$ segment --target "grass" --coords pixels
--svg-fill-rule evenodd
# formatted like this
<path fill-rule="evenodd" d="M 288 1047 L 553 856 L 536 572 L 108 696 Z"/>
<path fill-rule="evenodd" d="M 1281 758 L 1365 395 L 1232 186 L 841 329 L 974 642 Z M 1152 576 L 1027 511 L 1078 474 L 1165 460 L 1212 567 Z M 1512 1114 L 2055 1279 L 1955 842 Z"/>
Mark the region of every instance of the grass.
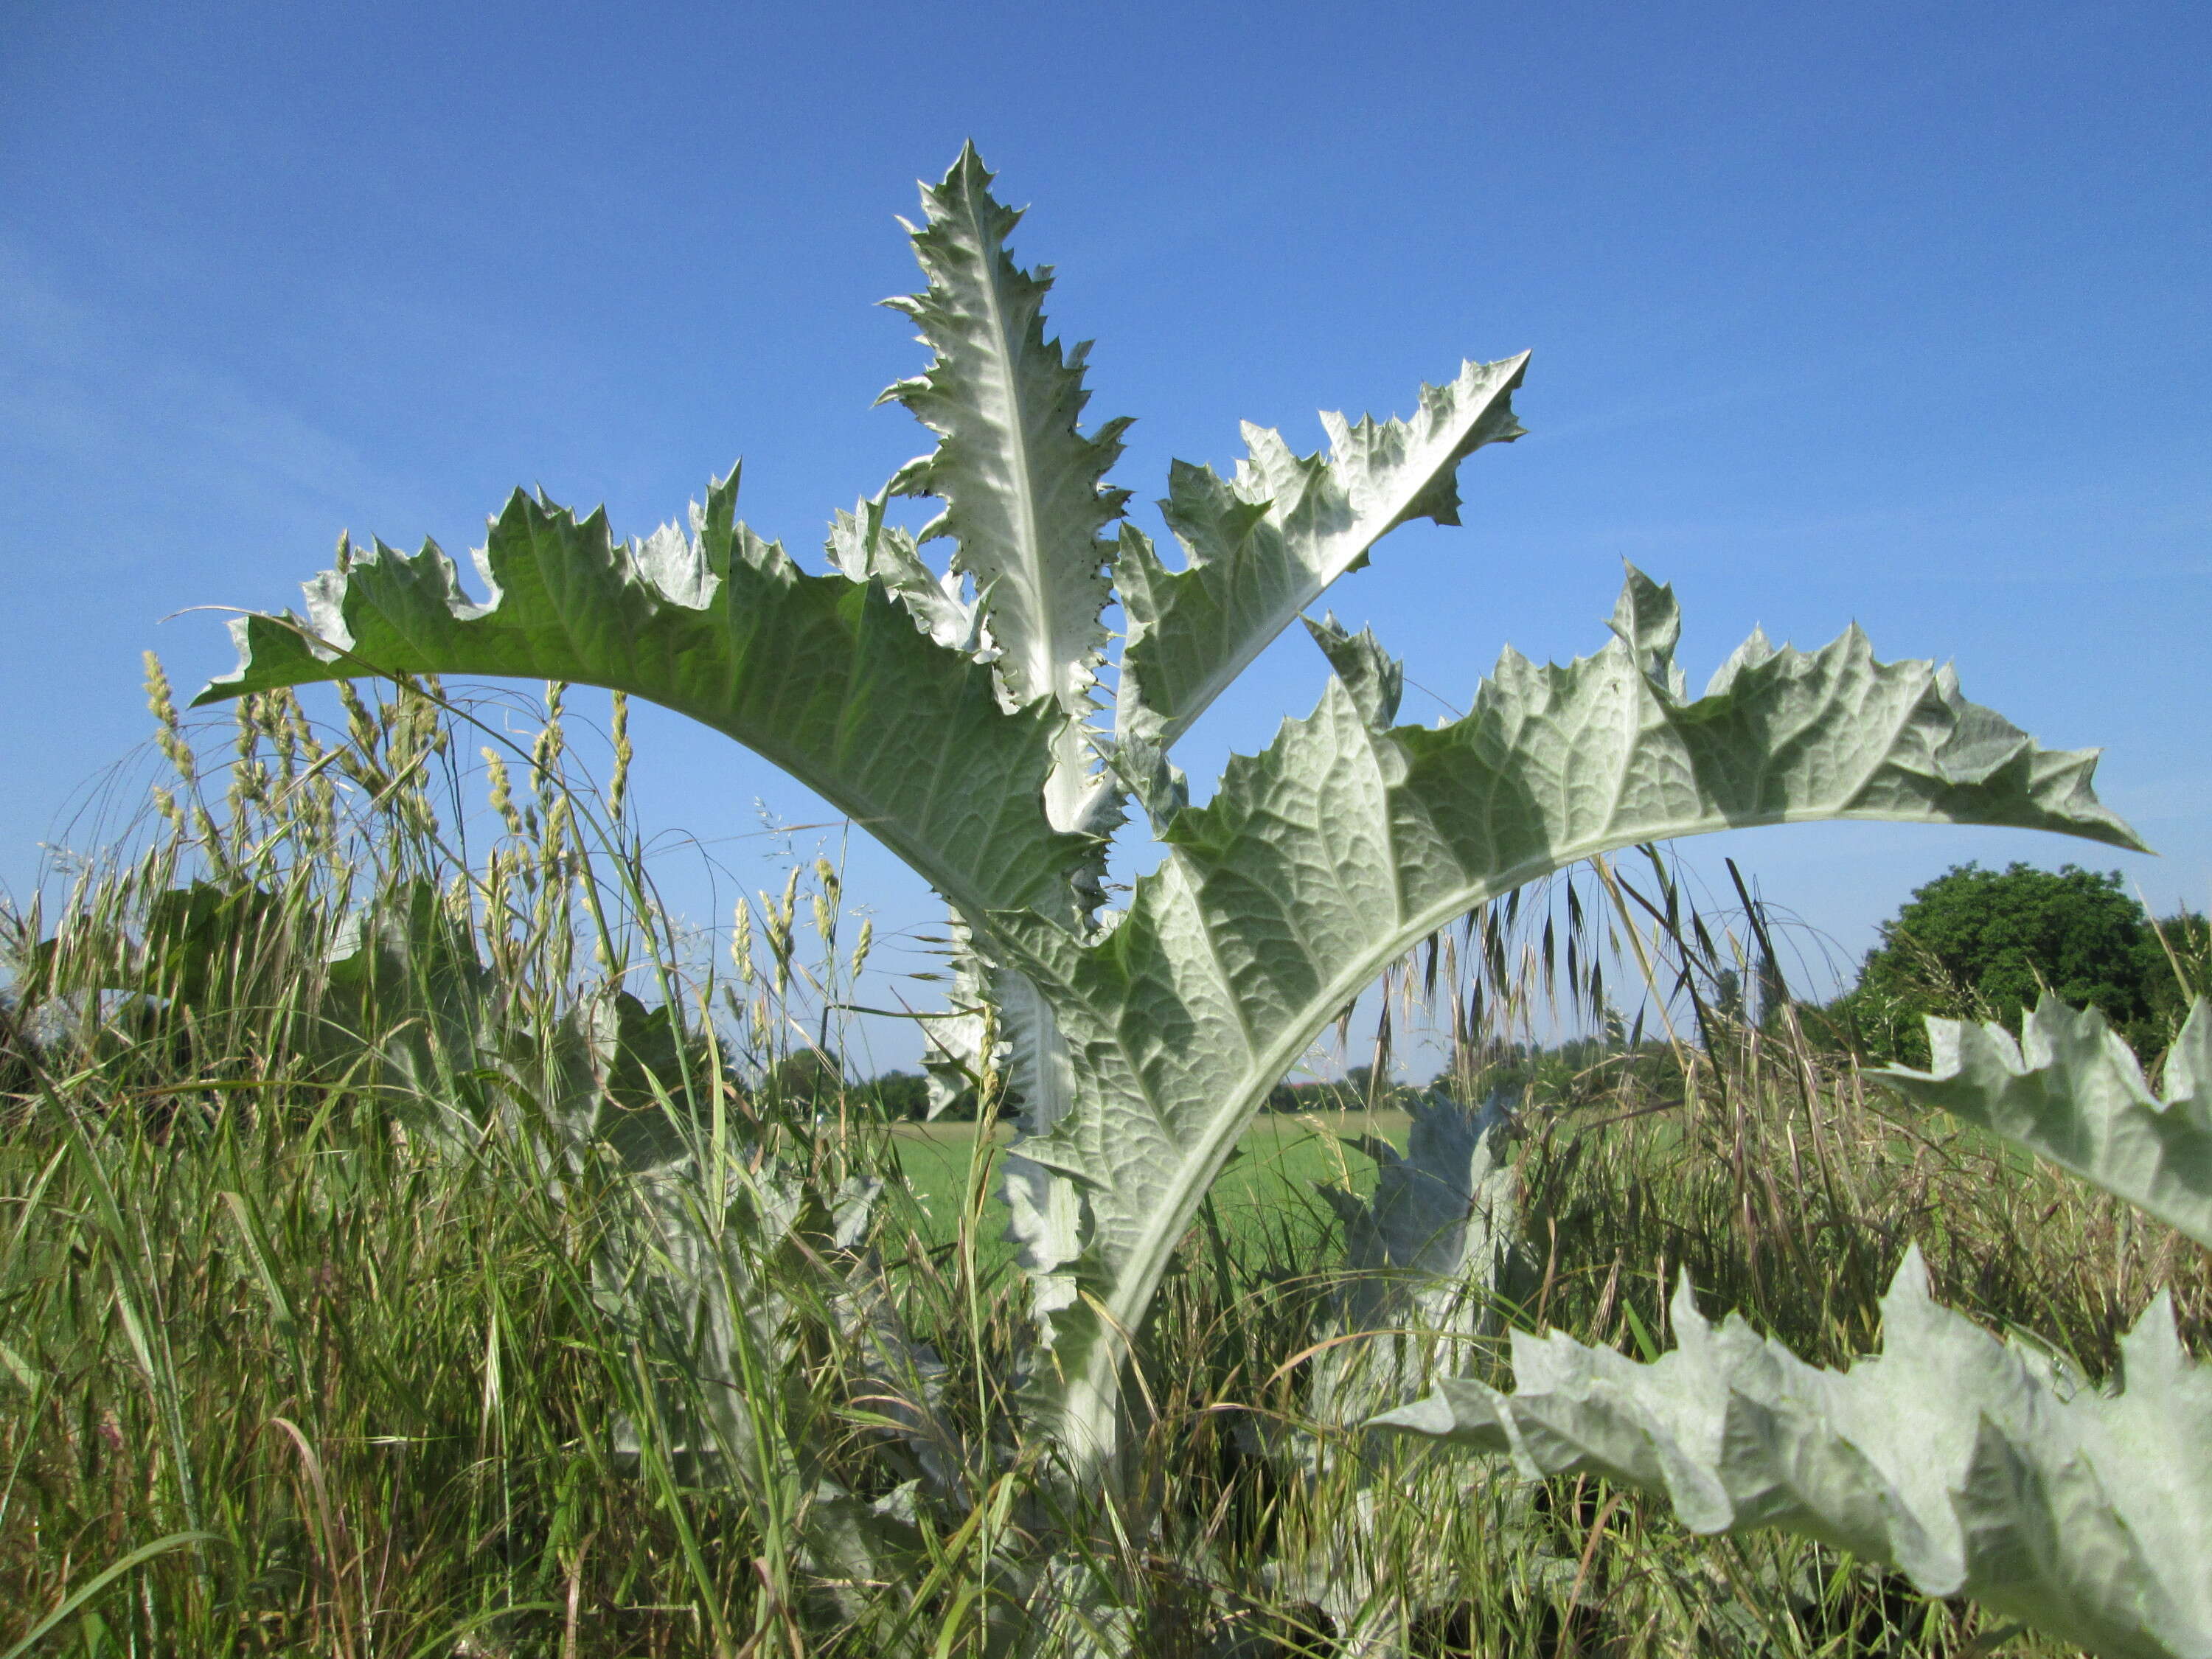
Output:
<path fill-rule="evenodd" d="M 1978 1616 L 1810 1544 L 1692 1538 L 1660 1505 L 1583 1479 L 1524 1486 L 1479 1462 L 1359 1439 L 1314 1414 L 1315 1345 L 1339 1257 L 1314 1182 L 1370 1183 L 1373 1164 L 1337 1137 L 1371 1130 L 1402 1145 L 1404 1120 L 1261 1119 L 1171 1270 L 1150 1332 L 1127 1502 L 1063 1490 L 1019 1437 L 1013 1395 L 1032 1352 L 1021 1276 L 1011 1271 L 976 1130 L 787 1111 L 773 1087 L 785 1033 L 842 996 L 834 882 L 805 869 L 754 912 L 756 945 L 728 971 L 699 960 L 659 914 L 619 817 L 567 781 L 558 708 L 491 786 L 499 832 L 470 857 L 462 805 L 435 793 L 457 729 L 428 689 L 349 709 L 343 735 L 313 732 L 286 698 L 252 705 L 225 770 L 203 785 L 170 714 L 177 780 L 140 853 L 88 870 L 52 918 L 17 912 L 0 1074 L 0 1654 L 357 1656 L 915 1655 L 1080 1654 L 1069 1620 L 1125 1618 L 1145 1655 L 1329 1656 L 1363 1620 L 1416 1656 L 1687 1653 L 1958 1656 L 1980 1650 Z M 1518 1166 L 1530 1270 L 1509 1319 L 1634 1350 L 1668 1340 L 1666 1293 L 1686 1268 L 1709 1310 L 1737 1308 L 1811 1358 L 1838 1364 L 1879 1340 L 1878 1295 L 1917 1239 L 1948 1302 L 2110 1370 L 2118 1333 L 2165 1286 L 2200 1352 L 2212 1317 L 2212 1265 L 2197 1247 L 1988 1140 L 1908 1113 L 1790 1031 L 1717 1019 L 1704 1048 L 1614 1046 L 1524 1111 Z M 686 1006 L 722 1008 L 712 1045 L 611 1079 L 618 1134 L 661 1121 L 659 1091 L 699 1115 L 699 1170 L 673 1197 L 723 1238 L 705 1306 L 738 1309 L 721 1334 L 623 1291 L 677 1265 L 611 1153 L 572 1158 L 557 1130 L 561 1042 L 620 964 Z M 491 972 L 471 979 L 419 928 L 365 999 L 316 990 L 329 920 L 349 903 L 425 882 Z M 202 933 L 157 901 L 197 876 L 235 897 Z M 863 1180 L 887 1183 L 860 1233 L 838 1233 L 835 1206 Z M 940 1428 L 945 1496 L 922 1496 L 921 1406 Z M 1458 1340 L 1439 1363 L 1499 1375 L 1495 1344 Z M 811 892 L 828 895 L 813 957 L 799 945 Z M 350 820 L 337 777 L 376 805 Z"/>

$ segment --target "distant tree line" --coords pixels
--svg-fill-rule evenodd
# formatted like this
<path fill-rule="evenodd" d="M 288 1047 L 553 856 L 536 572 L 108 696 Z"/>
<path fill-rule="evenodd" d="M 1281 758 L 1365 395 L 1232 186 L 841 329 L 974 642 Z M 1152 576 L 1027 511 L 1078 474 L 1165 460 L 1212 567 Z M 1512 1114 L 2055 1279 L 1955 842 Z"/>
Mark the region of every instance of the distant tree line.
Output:
<path fill-rule="evenodd" d="M 1896 917 L 1881 927 L 1881 943 L 1867 954 L 1856 985 L 1806 1021 L 1827 1038 L 1874 1060 L 1924 1065 L 1929 1059 L 1924 1017 L 1998 1021 L 2014 1029 L 2046 988 L 2075 1006 L 2096 1006 L 2146 1060 L 2166 1047 L 2194 995 L 2212 994 L 2212 931 L 2203 915 L 2185 911 L 2155 921 L 2124 887 L 2119 872 L 2095 872 L 2069 864 L 2055 872 L 2014 862 L 2001 872 L 1964 864 L 1917 890 Z"/>

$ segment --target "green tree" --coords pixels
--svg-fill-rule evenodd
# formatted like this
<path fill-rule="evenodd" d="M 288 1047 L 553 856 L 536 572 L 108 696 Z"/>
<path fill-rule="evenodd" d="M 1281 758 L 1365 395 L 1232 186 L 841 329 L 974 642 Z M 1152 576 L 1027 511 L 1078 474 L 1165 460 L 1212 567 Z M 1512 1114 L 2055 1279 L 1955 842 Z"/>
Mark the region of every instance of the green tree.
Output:
<path fill-rule="evenodd" d="M 2157 1041 L 2156 1006 L 2162 981 L 2173 978 L 2140 903 L 2123 890 L 2118 872 L 2096 872 L 2068 863 L 2055 873 L 2016 862 L 2000 872 L 1970 864 L 1955 867 L 1916 890 L 1894 920 L 1881 925 L 1881 944 L 1868 954 L 1856 987 L 1830 1006 L 1830 1016 L 1858 1048 L 1871 1058 L 1924 1066 L 1929 1057 L 1923 1017 L 1997 1021 L 2014 1028 L 2046 987 L 2073 1005 L 2095 1005 L 2140 1050 Z"/>
<path fill-rule="evenodd" d="M 894 1120 L 925 1118 L 927 1115 L 928 1080 L 922 1073 L 893 1070 L 883 1073 L 860 1088 L 857 1097 L 872 1102 L 884 1118 Z"/>
<path fill-rule="evenodd" d="M 2178 1032 L 2195 998 L 2212 998 L 2212 918 L 2185 909 L 2158 921 L 2146 933 L 2144 954 L 2148 963 L 2148 997 L 2162 1044 Z"/>

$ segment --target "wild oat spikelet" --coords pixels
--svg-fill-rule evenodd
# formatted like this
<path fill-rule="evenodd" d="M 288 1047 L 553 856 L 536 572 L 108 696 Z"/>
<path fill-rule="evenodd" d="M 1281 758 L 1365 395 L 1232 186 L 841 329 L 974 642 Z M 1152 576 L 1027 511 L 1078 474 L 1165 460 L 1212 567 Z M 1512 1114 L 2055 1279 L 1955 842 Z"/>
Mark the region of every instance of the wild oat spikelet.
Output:
<path fill-rule="evenodd" d="M 520 839 L 525 836 L 526 825 L 514 799 L 510 777 L 501 756 L 489 745 L 481 748 L 481 752 L 486 763 L 490 805 L 498 815 L 510 836 Z"/>
<path fill-rule="evenodd" d="M 614 757 L 614 768 L 609 791 L 609 805 L 611 817 L 619 823 L 623 817 L 627 793 L 629 775 L 634 751 L 629 732 L 629 697 L 623 691 L 613 691 L 611 726 Z"/>

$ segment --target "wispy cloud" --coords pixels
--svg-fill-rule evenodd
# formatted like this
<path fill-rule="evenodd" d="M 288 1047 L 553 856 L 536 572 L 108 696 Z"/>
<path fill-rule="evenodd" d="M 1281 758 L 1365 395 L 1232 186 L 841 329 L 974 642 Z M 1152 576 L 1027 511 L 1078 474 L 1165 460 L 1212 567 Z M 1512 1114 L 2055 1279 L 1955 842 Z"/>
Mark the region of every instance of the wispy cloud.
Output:
<path fill-rule="evenodd" d="M 1559 422 L 1545 421 L 1532 426 L 1527 443 L 1571 441 L 1642 427 L 1669 423 L 1729 405 L 1753 402 L 1778 395 L 1779 388 L 1770 384 L 1747 381 L 1731 386 L 1716 388 L 1690 397 L 1661 396 L 1630 399 L 1587 416 Z"/>
<path fill-rule="evenodd" d="M 15 248 L 0 242 L 0 447 L 15 453 L 18 470 L 36 469 L 57 490 L 113 477 L 117 456 L 126 456 L 138 491 L 173 499 L 182 512 L 327 520 L 340 505 L 395 494 L 395 483 L 305 412 L 161 341 L 143 338 L 65 294 Z"/>

